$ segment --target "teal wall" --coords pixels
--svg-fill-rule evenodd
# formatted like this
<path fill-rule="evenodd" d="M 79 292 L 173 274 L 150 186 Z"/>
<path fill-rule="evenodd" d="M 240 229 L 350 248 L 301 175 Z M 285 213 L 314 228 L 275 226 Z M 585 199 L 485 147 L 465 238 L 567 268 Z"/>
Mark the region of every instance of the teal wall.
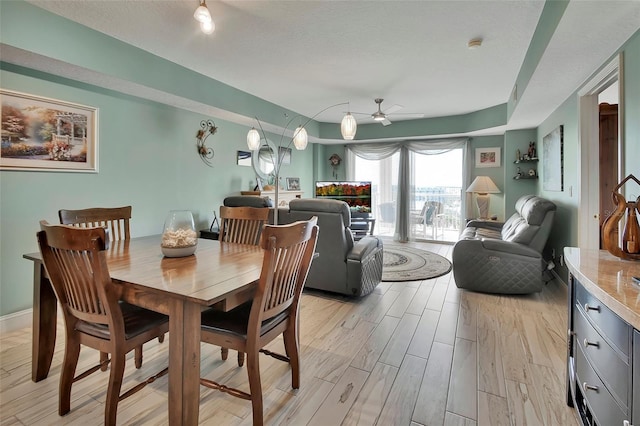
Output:
<path fill-rule="evenodd" d="M 558 257 L 566 246 L 578 246 L 578 225 L 580 197 L 580 164 L 578 144 L 579 127 L 579 97 L 576 91 L 537 128 L 537 146 L 542 147 L 542 138 L 559 125 L 564 125 L 564 188 L 563 192 L 545 191 L 542 184 L 544 170 L 540 170 L 539 194 L 555 202 L 558 206 L 555 223 L 546 250 L 555 249 Z M 633 173 L 636 177 L 640 177 L 640 77 L 640 30 L 626 42 L 620 51 L 624 57 L 624 63 L 622 73 L 624 77 L 623 108 L 624 120 L 625 150 L 624 150 L 626 174 Z M 559 276 L 566 280 L 568 273 L 566 267 L 558 266 Z M 638 187 L 629 190 L 637 197 L 640 191 Z M 545 161 L 544 154 L 540 152 L 540 165 Z M 590 190 L 597 193 L 597 187 Z"/>
<path fill-rule="evenodd" d="M 248 127 L 207 115 L 198 109 L 187 111 L 59 76 L 0 62 L 1 88 L 97 107 L 99 111 L 99 173 L 75 173 L 0 171 L 0 317 L 32 306 L 32 264 L 21 255 L 37 251 L 35 235 L 41 218 L 56 223 L 58 209 L 127 205 L 133 205 L 132 235 L 137 236 L 159 233 L 168 210 L 179 208 L 192 210 L 200 228 L 207 227 L 224 197 L 252 187 L 256 177 L 250 167 L 236 166 L 236 150 L 245 150 Z M 284 125 L 284 114 L 295 116 L 292 112 L 50 13 L 23 1 L 0 2 L 0 38 L 4 44 L 116 79 L 141 85 L 203 105 L 219 108 L 249 117 L 258 116 L 267 123 Z M 574 94 L 536 130 L 511 131 L 499 136 L 473 137 L 472 147 L 502 147 L 502 167 L 491 169 L 472 168 L 473 177 L 481 174 L 491 176 L 504 193 L 491 196 L 491 212 L 503 219 L 522 190 L 529 192 L 520 182 L 514 188 L 512 179 L 514 150 L 527 145 L 534 132 L 538 148 L 543 136 L 560 123 L 565 125 L 565 187 L 573 186 L 573 193 L 543 193 L 536 182 L 531 189 L 551 198 L 559 204 L 558 220 L 551 239 L 552 246 L 557 249 L 577 243 L 577 98 Z M 386 127 L 375 124 L 358 127 L 358 139 L 468 132 L 507 124 L 507 103 L 464 115 L 395 123 Z M 625 46 L 626 162 L 628 170 L 637 170 L 640 156 L 640 84 L 635 76 L 640 75 L 640 38 L 637 33 Z M 293 150 L 291 164 L 282 166 L 281 177 L 299 177 L 305 195 L 312 196 L 314 180 L 333 178 L 328 158 L 334 152 L 345 158 L 343 145 L 311 145 L 304 151 Z M 195 136 L 201 120 L 213 117 L 220 131 L 206 141 L 216 152 L 212 167 L 206 166 L 197 155 Z M 311 136 L 339 139 L 338 126 L 313 122 L 307 127 Z M 344 162 L 338 170 L 338 179 L 345 179 Z"/>
<path fill-rule="evenodd" d="M 624 50 L 624 88 L 625 92 L 624 107 L 625 122 L 624 133 L 626 147 L 625 160 L 625 170 L 626 174 L 632 174 L 640 180 L 640 30 L 626 44 Z M 629 188 L 628 198 L 640 196 L 640 187 L 635 189 Z"/>
<path fill-rule="evenodd" d="M 3 88 L 95 107 L 99 109 L 99 173 L 74 173 L 11 171 L 0 171 L 0 316 L 32 307 L 32 263 L 22 258 L 23 253 L 38 251 L 35 236 L 41 219 L 57 224 L 57 211 L 62 208 L 77 208 L 133 205 L 132 237 L 160 233 L 167 212 L 172 209 L 191 209 L 200 229 L 207 228 L 225 196 L 250 188 L 256 182 L 253 168 L 236 165 L 236 150 L 246 150 L 246 127 L 216 119 L 218 132 L 207 139 L 207 145 L 214 149 L 213 167 L 206 166 L 197 155 L 195 136 L 201 120 L 209 117 L 118 93 L 106 91 L 80 83 L 2 63 L 0 74 Z M 305 194 L 312 194 L 313 172 L 307 165 L 312 163 L 313 149 L 312 144 L 304 151 L 293 150 L 291 165 L 282 165 L 281 176 L 299 177 Z"/>
<path fill-rule="evenodd" d="M 578 97 L 576 93 L 569 98 L 546 120 L 537 129 L 537 146 L 542 147 L 542 139 L 559 125 L 563 125 L 564 157 L 564 190 L 560 192 L 552 191 L 545 191 L 543 187 L 544 171 L 542 166 L 545 160 L 543 149 L 539 150 L 540 166 L 539 194 L 557 204 L 557 209 L 553 227 L 547 245 L 548 250 L 555 249 L 557 257 L 563 253 L 564 246 L 576 246 L 578 241 L 579 187 L 579 173 L 580 163 L 578 145 Z M 561 277 L 567 281 L 567 269 L 558 265 Z"/>
<path fill-rule="evenodd" d="M 505 212 L 505 218 L 510 217 L 515 211 L 515 203 L 521 196 L 531 194 L 537 194 L 538 190 L 539 180 L 527 179 L 513 180 L 519 166 L 522 173 L 527 173 L 530 168 L 537 170 L 540 168 L 541 162 L 535 163 L 514 163 L 517 157 L 517 152 L 519 149 L 522 156 L 528 151 L 529 142 L 536 141 L 536 129 L 525 129 L 521 130 L 506 131 L 505 136 L 505 146 L 503 159 L 505 166 L 505 196 L 504 200 Z M 537 143 L 535 148 L 539 151 L 539 147 Z"/>
<path fill-rule="evenodd" d="M 477 176 L 487 176 L 491 178 L 496 185 L 501 191 L 501 193 L 495 194 L 490 194 L 489 215 L 497 215 L 499 220 L 504 220 L 505 180 L 504 136 L 499 135 L 493 136 L 484 136 L 472 138 L 471 143 L 472 151 L 471 149 L 472 163 L 473 163 L 471 171 L 470 182 Z M 477 168 L 475 162 L 475 150 L 478 148 L 500 148 L 501 156 L 500 167 L 490 168 Z M 472 207 L 471 211 L 474 212 L 474 217 L 478 217 L 477 203 L 476 205 L 475 194 L 471 199 Z M 463 187 L 463 192 L 467 189 Z"/>

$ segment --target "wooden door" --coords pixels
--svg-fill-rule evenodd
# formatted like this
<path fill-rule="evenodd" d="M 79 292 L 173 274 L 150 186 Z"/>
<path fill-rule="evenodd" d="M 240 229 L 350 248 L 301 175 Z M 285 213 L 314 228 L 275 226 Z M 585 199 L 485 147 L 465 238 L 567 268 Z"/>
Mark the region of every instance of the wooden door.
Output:
<path fill-rule="evenodd" d="M 599 106 L 599 142 L 600 194 L 599 223 L 601 231 L 605 219 L 616 209 L 612 199 L 612 191 L 618 183 L 618 104 L 601 103 Z M 600 231 L 600 248 L 603 249 L 602 240 L 602 234 Z M 617 229 L 616 231 L 616 242 L 617 240 Z"/>

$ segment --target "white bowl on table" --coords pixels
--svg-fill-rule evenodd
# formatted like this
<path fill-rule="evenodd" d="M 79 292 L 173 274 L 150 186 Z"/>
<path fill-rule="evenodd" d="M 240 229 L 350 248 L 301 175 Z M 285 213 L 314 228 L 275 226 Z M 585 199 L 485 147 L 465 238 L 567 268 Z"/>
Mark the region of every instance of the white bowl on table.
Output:
<path fill-rule="evenodd" d="M 161 246 L 162 253 L 166 257 L 184 257 L 189 256 L 194 254 L 197 248 L 197 243 L 196 245 L 183 247 L 167 247 Z"/>

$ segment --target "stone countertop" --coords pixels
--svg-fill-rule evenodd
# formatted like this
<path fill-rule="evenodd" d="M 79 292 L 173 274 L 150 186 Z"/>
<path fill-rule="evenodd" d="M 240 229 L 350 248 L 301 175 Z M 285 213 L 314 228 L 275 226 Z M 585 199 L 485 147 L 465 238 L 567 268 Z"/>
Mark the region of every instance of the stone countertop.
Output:
<path fill-rule="evenodd" d="M 585 288 L 625 321 L 630 324 L 636 329 L 640 330 L 640 284 L 633 283 L 632 276 L 640 277 L 640 261 L 626 260 L 620 259 L 603 250 L 588 250 L 572 247 L 565 247 L 564 252 L 565 259 L 568 269 Z"/>

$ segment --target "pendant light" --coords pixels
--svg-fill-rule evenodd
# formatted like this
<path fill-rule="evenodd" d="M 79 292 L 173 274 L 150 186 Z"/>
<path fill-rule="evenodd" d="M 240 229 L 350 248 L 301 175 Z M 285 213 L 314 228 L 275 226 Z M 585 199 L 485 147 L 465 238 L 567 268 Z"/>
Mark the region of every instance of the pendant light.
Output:
<path fill-rule="evenodd" d="M 201 23 L 208 22 L 212 21 L 212 18 L 204 0 L 203 0 L 195 11 L 193 16 L 197 21 Z"/>
<path fill-rule="evenodd" d="M 293 143 L 297 150 L 304 150 L 306 147 L 308 143 L 308 135 L 306 130 L 302 126 L 298 126 L 295 131 L 294 134 Z"/>
<path fill-rule="evenodd" d="M 212 34 L 215 29 L 215 24 L 212 19 L 210 12 L 206 5 L 205 0 L 202 0 L 200 4 L 193 14 L 194 18 L 200 23 L 200 27 L 203 33 L 208 34 Z"/>
<path fill-rule="evenodd" d="M 341 132 L 343 139 L 348 140 L 353 140 L 355 136 L 357 128 L 357 123 L 355 119 L 352 114 L 349 111 L 343 118 L 341 122 Z"/>
<path fill-rule="evenodd" d="M 213 33 L 215 29 L 215 25 L 213 21 L 211 20 L 207 22 L 202 22 L 200 23 L 200 27 L 203 33 L 207 34 L 211 34 Z"/>
<path fill-rule="evenodd" d="M 253 128 L 248 132 L 247 137 L 247 144 L 249 149 L 253 151 L 258 150 L 260 146 L 260 135 L 258 131 L 254 128 Z"/>

